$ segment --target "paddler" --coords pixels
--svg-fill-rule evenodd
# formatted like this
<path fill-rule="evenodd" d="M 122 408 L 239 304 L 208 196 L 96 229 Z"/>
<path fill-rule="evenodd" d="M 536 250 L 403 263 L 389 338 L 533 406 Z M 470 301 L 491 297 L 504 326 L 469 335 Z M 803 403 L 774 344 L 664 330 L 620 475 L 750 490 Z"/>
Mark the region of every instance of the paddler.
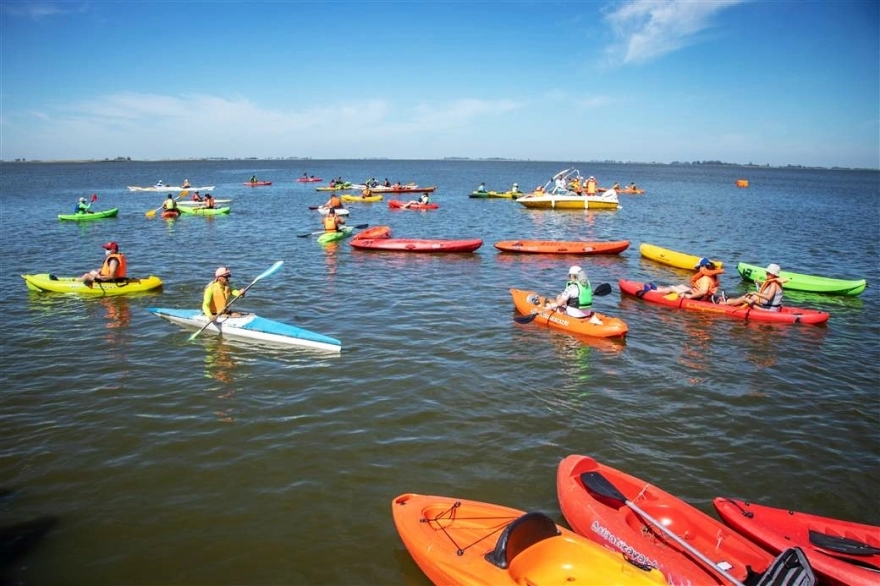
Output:
<path fill-rule="evenodd" d="M 570 267 L 564 290 L 556 297 L 555 301 L 548 304 L 547 308 L 559 311 L 559 307 L 565 307 L 564 311 L 568 316 L 576 318 L 590 318 L 590 322 L 598 325 L 602 323 L 592 312 L 592 289 L 586 274 L 580 266 L 575 265 Z"/>
<path fill-rule="evenodd" d="M 122 278 L 126 276 L 127 265 L 125 257 L 119 250 L 118 244 L 113 240 L 104 244 L 105 254 L 105 259 L 100 269 L 94 270 L 84 274 L 80 279 L 90 287 L 96 282 L 111 281 Z"/>
<path fill-rule="evenodd" d="M 173 212 L 175 214 L 179 215 L 179 211 L 177 203 L 173 195 L 169 193 L 166 199 L 163 204 L 163 213 Z"/>
<path fill-rule="evenodd" d="M 707 258 L 703 256 L 694 267 L 696 271 L 692 276 L 688 285 L 663 286 L 659 287 L 651 283 L 645 284 L 645 291 L 653 290 L 662 293 L 676 293 L 683 298 L 697 300 L 707 301 L 715 303 L 722 303 L 726 302 L 726 296 L 720 289 L 720 282 L 719 277 L 725 271 Z"/>
<path fill-rule="evenodd" d="M 207 285 L 204 290 L 202 304 L 202 310 L 205 316 L 211 319 L 215 319 L 220 313 L 233 317 L 239 317 L 242 315 L 236 312 L 231 312 L 226 309 L 231 300 L 235 297 L 244 297 L 244 292 L 236 289 L 232 289 L 230 284 L 231 272 L 226 266 L 216 268 L 214 280 Z"/>
<path fill-rule="evenodd" d="M 341 197 L 334 193 L 329 199 L 322 207 L 332 209 L 339 209 L 343 208 Z"/>
<path fill-rule="evenodd" d="M 90 204 L 85 197 L 80 197 L 77 203 L 74 212 L 77 214 L 94 213 L 90 211 Z"/>
<path fill-rule="evenodd" d="M 777 312 L 781 311 L 783 296 L 784 294 L 782 284 L 784 280 L 780 278 L 781 267 L 777 264 L 773 263 L 766 267 L 765 271 L 767 275 L 765 282 L 761 283 L 757 292 L 747 294 L 737 298 L 727 300 L 727 304 L 732 305 L 746 304 L 753 308 L 769 311 Z"/>
<path fill-rule="evenodd" d="M 339 232 L 341 228 L 345 223 L 344 218 L 337 216 L 334 208 L 329 208 L 327 215 L 322 218 L 322 222 L 325 232 Z"/>

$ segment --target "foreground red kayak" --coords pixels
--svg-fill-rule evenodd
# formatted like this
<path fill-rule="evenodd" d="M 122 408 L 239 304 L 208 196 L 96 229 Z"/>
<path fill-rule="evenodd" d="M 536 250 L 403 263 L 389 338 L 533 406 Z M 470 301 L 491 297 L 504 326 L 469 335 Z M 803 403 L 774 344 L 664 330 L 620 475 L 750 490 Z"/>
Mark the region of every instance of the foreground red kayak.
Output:
<path fill-rule="evenodd" d="M 501 586 L 554 585 L 666 585 L 663 575 L 655 569 L 642 567 L 558 525 L 543 513 L 523 511 L 489 503 L 438 496 L 403 494 L 392 500 L 392 513 L 395 526 L 407 550 L 421 570 L 437 585 Z"/>
<path fill-rule="evenodd" d="M 497 242 L 494 246 L 498 249 L 505 252 L 547 254 L 587 255 L 602 254 L 617 254 L 627 249 L 630 244 L 630 240 L 610 241 L 558 241 L 536 240 L 511 240 Z"/>
<path fill-rule="evenodd" d="M 653 290 L 649 291 L 644 290 L 645 283 L 626 280 L 620 280 L 619 285 L 621 292 L 638 297 L 646 301 L 659 304 L 668 307 L 712 313 L 736 319 L 787 324 L 803 324 L 818 325 L 826 323 L 830 317 L 828 313 L 812 309 L 787 306 L 781 307 L 779 312 L 775 312 L 741 306 L 718 304 L 706 301 L 701 301 L 684 298 L 675 293 L 662 293 Z"/>
<path fill-rule="evenodd" d="M 482 246 L 482 239 L 426 239 L 404 238 L 356 238 L 349 243 L 356 249 L 369 250 L 426 253 L 460 253 L 473 252 Z"/>
<path fill-rule="evenodd" d="M 429 203 L 425 204 L 419 203 L 410 203 L 397 200 L 389 200 L 388 203 L 389 208 L 394 209 L 426 210 L 427 209 L 438 209 L 439 205 L 435 203 Z"/>
<path fill-rule="evenodd" d="M 763 573 L 773 563 L 773 555 L 727 527 L 719 521 L 670 494 L 647 482 L 599 462 L 589 456 L 571 455 L 560 461 L 557 472 L 557 495 L 562 513 L 574 531 L 613 550 L 621 551 L 636 562 L 661 570 L 670 584 L 728 584 L 732 582 L 725 574 L 739 582 L 745 582 L 752 573 Z M 694 551 L 705 557 L 706 561 L 700 560 Z M 683 546 L 673 536 L 683 540 Z"/>
<path fill-rule="evenodd" d="M 804 550 L 811 565 L 819 576 L 831 584 L 865 586 L 880 584 L 880 527 L 867 525 L 750 503 L 740 500 L 720 497 L 713 500 L 713 504 L 718 514 L 726 524 L 769 551 L 778 552 L 792 546 L 799 546 Z"/>

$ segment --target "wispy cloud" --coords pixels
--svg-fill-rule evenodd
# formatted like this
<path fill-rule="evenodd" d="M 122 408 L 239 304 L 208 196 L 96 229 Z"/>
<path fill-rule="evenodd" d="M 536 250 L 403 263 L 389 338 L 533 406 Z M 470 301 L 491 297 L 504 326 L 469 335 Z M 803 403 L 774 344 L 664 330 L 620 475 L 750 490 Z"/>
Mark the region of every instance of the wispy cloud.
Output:
<path fill-rule="evenodd" d="M 22 17 L 37 20 L 48 17 L 76 12 L 82 12 L 88 9 L 88 3 L 73 3 L 31 2 L 27 1 L 21 2 L 11 2 L 7 1 L 0 3 L 0 8 L 5 14 L 15 17 Z"/>
<path fill-rule="evenodd" d="M 647 62 L 703 40 L 702 33 L 713 26 L 715 17 L 725 9 L 742 3 L 746 0 L 715 0 L 711 1 L 673 0 L 635 0 L 616 5 L 605 14 L 604 18 L 620 40 L 609 48 L 606 56 L 612 65 Z"/>

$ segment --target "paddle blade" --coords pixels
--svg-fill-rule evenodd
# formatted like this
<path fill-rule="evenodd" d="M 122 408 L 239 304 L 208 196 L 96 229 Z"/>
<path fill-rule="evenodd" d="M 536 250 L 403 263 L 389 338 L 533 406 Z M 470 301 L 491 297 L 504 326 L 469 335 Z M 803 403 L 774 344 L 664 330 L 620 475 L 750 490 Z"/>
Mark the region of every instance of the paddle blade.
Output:
<path fill-rule="evenodd" d="M 93 202 L 97 201 L 98 199 L 98 198 L 97 194 L 93 194 L 91 200 Z"/>
<path fill-rule="evenodd" d="M 518 316 L 514 317 L 514 321 L 521 324 L 526 324 L 531 323 L 537 316 L 538 318 L 539 313 L 534 313 L 527 316 Z"/>
<path fill-rule="evenodd" d="M 597 495 L 625 504 L 627 500 L 625 496 L 606 478 L 599 472 L 586 472 L 581 474 L 580 479 L 587 490 Z"/>
<path fill-rule="evenodd" d="M 270 267 L 265 271 L 259 275 L 252 281 L 251 285 L 262 279 L 271 275 L 278 271 L 284 263 L 284 261 L 278 260 Z"/>
<path fill-rule="evenodd" d="M 813 530 L 809 530 L 808 534 L 810 543 L 820 548 L 845 554 L 861 556 L 868 556 L 880 554 L 880 549 L 871 546 L 865 543 L 849 538 L 830 535 Z"/>
<path fill-rule="evenodd" d="M 156 215 L 157 211 L 158 210 L 150 210 L 145 213 L 146 218 L 147 217 L 153 217 Z"/>
<path fill-rule="evenodd" d="M 607 283 L 604 283 L 597 286 L 595 290 L 593 291 L 593 295 L 598 296 L 604 296 L 609 294 L 613 291 L 611 285 Z"/>

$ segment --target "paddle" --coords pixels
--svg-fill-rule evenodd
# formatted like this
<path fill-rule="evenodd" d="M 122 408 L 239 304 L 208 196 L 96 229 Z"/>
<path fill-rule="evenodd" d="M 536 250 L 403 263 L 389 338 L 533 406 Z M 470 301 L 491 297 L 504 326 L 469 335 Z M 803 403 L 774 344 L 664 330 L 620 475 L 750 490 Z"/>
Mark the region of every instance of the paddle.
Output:
<path fill-rule="evenodd" d="M 309 233 L 303 234 L 298 234 L 297 237 L 302 238 L 308 237 L 312 235 L 319 235 L 324 233 L 326 231 L 322 230 L 321 231 L 317 231 Z M 354 229 L 364 229 L 370 226 L 368 224 L 361 224 L 357 225 L 351 227 Z"/>
<path fill-rule="evenodd" d="M 282 266 L 284 261 L 277 261 L 269 268 L 254 279 L 251 283 L 241 290 L 239 296 L 234 296 L 218 314 L 214 318 L 210 320 L 200 329 L 189 337 L 187 341 L 192 341 L 199 335 L 221 315 L 238 299 L 244 296 L 245 292 L 260 280 L 273 274 Z"/>
<path fill-rule="evenodd" d="M 145 217 L 154 217 L 158 211 L 164 207 L 164 201 L 163 204 L 154 210 L 150 210 L 145 213 Z M 187 190 L 182 190 L 179 194 L 175 200 L 175 202 L 190 192 Z"/>
<path fill-rule="evenodd" d="M 707 557 L 674 533 L 664 525 L 650 516 L 634 503 L 630 501 L 606 478 L 599 472 L 585 472 L 579 477 L 587 490 L 602 497 L 623 503 L 643 518 L 659 529 L 713 570 L 717 572 L 733 584 L 740 586 L 745 586 L 741 582 L 719 567 Z"/>
<path fill-rule="evenodd" d="M 593 293 L 594 296 L 605 296 L 612 292 L 612 288 L 610 284 L 604 283 L 597 286 Z M 532 322 L 535 318 L 539 316 L 541 312 L 537 312 L 526 316 L 522 316 L 514 317 L 514 321 L 518 323 L 525 324 Z"/>
<path fill-rule="evenodd" d="M 880 554 L 880 549 L 854 539 L 825 534 L 814 530 L 809 530 L 808 533 L 810 543 L 820 548 L 840 553 L 861 556 L 870 556 Z"/>

